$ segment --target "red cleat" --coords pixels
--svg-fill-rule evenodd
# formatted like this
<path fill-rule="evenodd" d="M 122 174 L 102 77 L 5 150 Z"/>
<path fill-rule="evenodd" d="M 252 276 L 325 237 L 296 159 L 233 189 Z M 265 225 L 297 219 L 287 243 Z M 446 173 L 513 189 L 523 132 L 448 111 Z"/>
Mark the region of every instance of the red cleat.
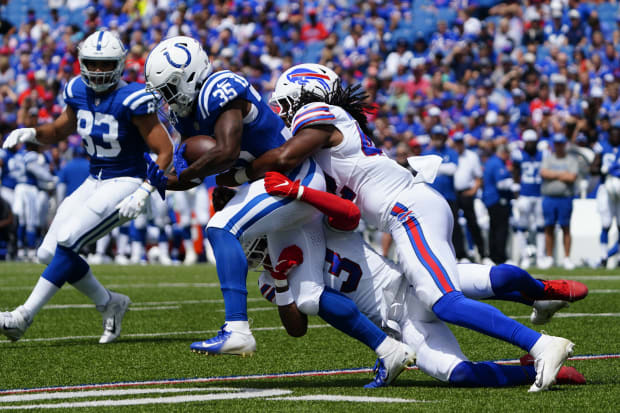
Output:
<path fill-rule="evenodd" d="M 584 284 L 576 281 L 568 280 L 540 280 L 544 285 L 544 296 L 541 300 L 560 300 L 572 302 L 580 300 L 586 297 L 588 293 L 588 287 Z"/>
<path fill-rule="evenodd" d="M 586 380 L 583 374 L 577 371 L 574 367 L 562 366 L 559 371 L 556 377 L 556 384 L 579 385 L 586 384 Z M 534 365 L 534 357 L 529 354 L 526 354 L 520 358 L 520 364 L 523 366 Z"/>
<path fill-rule="evenodd" d="M 564 366 L 560 368 L 560 369 L 556 377 L 556 384 L 581 385 L 586 384 L 586 380 L 583 374 L 579 372 L 573 367 Z"/>

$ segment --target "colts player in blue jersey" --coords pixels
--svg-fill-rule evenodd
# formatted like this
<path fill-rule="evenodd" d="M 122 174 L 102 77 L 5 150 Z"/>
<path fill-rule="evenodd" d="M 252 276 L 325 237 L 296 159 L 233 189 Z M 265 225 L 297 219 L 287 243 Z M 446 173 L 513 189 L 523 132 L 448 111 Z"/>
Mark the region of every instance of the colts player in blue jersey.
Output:
<path fill-rule="evenodd" d="M 294 300 L 303 314 L 319 315 L 333 326 L 366 344 L 383 357 L 402 353 L 401 346 L 406 346 L 388 337 L 360 312 L 351 300 L 339 293 L 324 286 L 322 271 L 325 247 L 321 216 L 313 207 L 267 194 L 261 179 L 241 187 L 226 207 L 211 218 L 207 227 L 207 236 L 213 248 L 226 310 L 226 322 L 217 337 L 190 345 L 193 350 L 213 354 L 250 355 L 256 350 L 256 344 L 248 325 L 246 295 L 247 260 L 240 241 L 251 241 L 262 235 L 268 235 L 270 256 L 278 257 L 284 247 L 295 244 L 303 251 L 304 260 L 290 278 L 290 294 L 285 299 L 289 303 Z M 215 137 L 216 146 L 188 166 L 183 158 L 183 144 L 175 153 L 175 168 L 178 176 L 169 176 L 168 189 L 184 189 L 198 184 L 205 176 L 239 168 L 234 175 L 236 185 L 246 182 L 245 167 L 253 160 L 269 150 L 281 146 L 290 136 L 290 131 L 246 79 L 226 70 L 213 73 L 206 54 L 198 42 L 191 38 L 179 36 L 164 41 L 155 47 L 147 59 L 145 67 L 147 87 L 161 95 L 170 108 L 177 128 L 183 137 L 206 134 Z M 290 177 L 314 189 L 325 190 L 324 176 L 313 159 L 309 159 L 287 173 Z M 389 367 L 392 380 L 404 367 L 405 359 L 393 356 Z"/>
<path fill-rule="evenodd" d="M 528 268 L 531 264 L 527 248 L 526 234 L 531 227 L 531 219 L 536 227 L 537 266 L 546 265 L 545 258 L 544 220 L 542 210 L 542 200 L 540 191 L 542 180 L 540 173 L 540 168 L 543 157 L 543 152 L 537 149 L 538 139 L 537 133 L 531 129 L 523 131 L 522 139 L 525 146 L 512 152 L 513 168 L 513 180 L 520 185 L 519 194 L 515 207 L 518 212 L 518 216 L 515 237 L 516 249 L 521 252 L 521 268 Z"/>
<path fill-rule="evenodd" d="M 130 303 L 129 297 L 108 290 L 94 277 L 87 263 L 77 254 L 82 247 L 93 242 L 119 225 L 139 215 L 154 187 L 146 180 L 147 168 L 143 153 L 150 148 L 158 154 L 157 162 L 163 170 L 172 162 L 172 148 L 169 136 L 157 117 L 155 98 L 138 83 L 128 84 L 121 80 L 127 50 L 118 38 L 109 32 L 101 30 L 89 36 L 79 48 L 81 76 L 71 80 L 64 89 L 65 110 L 54 122 L 34 128 L 16 129 L 6 139 L 2 147 L 7 148 L 23 143 L 54 144 L 76 131 L 81 135 L 86 150 L 90 157 L 90 175 L 84 183 L 62 202 L 46 236 L 37 253 L 39 260 L 47 266 L 26 302 L 13 311 L 0 313 L 0 332 L 13 341 L 20 339 L 38 312 L 67 281 L 91 299 L 102 314 L 104 330 L 99 343 L 109 343 L 120 335 L 122 319 Z"/>

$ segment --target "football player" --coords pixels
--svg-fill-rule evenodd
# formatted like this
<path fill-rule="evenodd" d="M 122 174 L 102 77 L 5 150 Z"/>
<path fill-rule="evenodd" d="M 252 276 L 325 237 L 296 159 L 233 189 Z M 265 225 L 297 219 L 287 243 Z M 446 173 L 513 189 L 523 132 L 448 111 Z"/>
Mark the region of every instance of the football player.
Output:
<path fill-rule="evenodd" d="M 326 251 L 323 276 L 326 285 L 350 297 L 364 314 L 376 324 L 402 339 L 416 350 L 418 367 L 424 372 L 442 381 L 463 386 L 507 386 L 533 383 L 536 373 L 530 359 L 524 358 L 525 367 L 504 366 L 488 362 L 472 363 L 463 354 L 454 336 L 448 327 L 420 303 L 399 267 L 377 253 L 366 243 L 358 232 L 350 232 L 358 226 L 360 214 L 355 204 L 332 195 L 304 187 L 300 200 L 314 205 L 329 218 L 326 224 Z M 545 281 L 545 290 L 536 292 L 535 281 L 528 273 L 515 266 L 503 264 L 495 266 L 472 264 L 458 264 L 458 275 L 464 295 L 474 299 L 491 298 L 521 302 L 531 305 L 534 298 L 540 303 L 565 303 L 582 299 L 587 293 L 587 286 L 574 281 L 557 280 Z M 255 269 L 262 264 L 266 269 L 259 278 L 259 290 L 267 300 L 277 304 L 283 324 L 290 335 L 296 337 L 303 336 L 307 329 L 307 317 L 298 311 L 294 302 L 287 304 L 288 286 L 288 272 L 303 260 L 303 253 L 296 245 L 285 248 L 273 267 L 266 252 L 266 239 L 260 238 L 246 246 L 248 261 Z M 584 383 L 584 377 L 573 368 L 562 367 L 557 377 L 558 382 Z M 266 184 L 290 188 L 296 185 L 281 174 L 270 172 L 265 178 Z M 216 203 L 223 204 L 232 197 L 228 188 L 218 187 L 214 192 L 214 206 L 218 209 Z M 383 383 L 379 375 L 368 387 L 381 387 Z M 561 306 L 557 306 L 546 314 L 545 323 Z M 534 309 L 531 319 L 542 316 Z"/>
<path fill-rule="evenodd" d="M 385 362 L 390 381 L 415 357 L 409 347 L 388 337 L 360 312 L 348 298 L 324 286 L 321 268 L 323 259 L 324 237 L 319 214 L 312 206 L 268 195 L 261 180 L 240 188 L 229 204 L 210 219 L 207 228 L 207 236 L 213 248 L 224 301 L 226 322 L 217 337 L 190 345 L 193 350 L 215 354 L 252 354 L 257 346 L 248 325 L 246 290 L 247 262 L 240 240 L 252 240 L 261 235 L 268 235 L 270 254 L 276 258 L 289 242 L 293 242 L 303 250 L 304 259 L 291 279 L 291 289 L 298 307 L 304 314 L 319 315 L 330 324 L 372 348 Z M 198 184 L 207 176 L 238 167 L 239 181 L 245 181 L 245 165 L 268 150 L 282 145 L 290 136 L 289 130 L 245 78 L 226 70 L 213 73 L 206 54 L 196 40 L 181 36 L 167 39 L 155 47 L 147 59 L 145 69 L 148 88 L 158 92 L 170 107 L 175 126 L 182 136 L 208 135 L 216 137 L 216 146 L 188 166 L 183 157 L 185 145 L 181 145 L 175 152 L 175 169 L 178 176 L 169 176 L 168 189 L 184 189 Z M 289 172 L 292 179 L 299 179 L 308 187 L 324 190 L 325 183 L 321 170 L 311 158 Z"/>
<path fill-rule="evenodd" d="M 365 221 L 392 235 L 404 274 L 412 285 L 419 300 L 441 320 L 478 331 L 511 343 L 531 353 L 537 360 L 537 374 L 541 377 L 529 388 L 532 392 L 548 389 L 563 363 L 573 351 L 574 344 L 566 339 L 541 334 L 511 319 L 492 306 L 468 298 L 460 291 L 456 259 L 451 241 L 453 222 L 451 210 L 441 195 L 425 183 L 418 183 L 411 173 L 386 156 L 373 144 L 365 112 L 368 108 L 366 101 L 367 95 L 357 86 L 342 87 L 338 75 L 323 65 L 303 64 L 288 69 L 278 78 L 272 101 L 280 107 L 280 114 L 291 128 L 293 137 L 281 146 L 265 153 L 251 163 L 241 175 L 255 180 L 269 171 L 287 172 L 312 156 L 324 171 L 328 189 L 346 199 L 350 199 L 358 206 Z M 229 173 L 220 178 L 220 183 L 229 184 L 234 181 Z"/>
<path fill-rule="evenodd" d="M 542 268 L 551 266 L 545 258 L 544 220 L 542 210 L 542 200 L 540 191 L 542 180 L 540 173 L 540 167 L 543 157 L 543 152 L 537 149 L 538 139 L 536 131 L 530 129 L 523 131 L 522 138 L 524 145 L 523 149 L 517 149 L 512 153 L 513 167 L 513 180 L 520 185 L 519 192 L 515 207 L 518 212 L 518 219 L 516 224 L 515 241 L 517 251 L 521 252 L 520 266 L 527 269 L 531 264 L 528 252 L 526 235 L 531 227 L 530 219 L 536 227 L 536 249 L 537 265 Z"/>
<path fill-rule="evenodd" d="M 76 131 L 81 135 L 85 149 L 90 157 L 90 175 L 84 183 L 62 202 L 37 254 L 40 261 L 48 265 L 25 303 L 13 311 L 0 313 L 0 332 L 15 342 L 22 336 L 44 304 L 67 282 L 91 299 L 102 314 L 104 330 L 99 343 L 109 343 L 120 335 L 122 319 L 130 303 L 129 297 L 108 290 L 94 277 L 87 263 L 77 253 L 82 247 L 93 242 L 119 225 L 139 215 L 154 188 L 146 179 L 146 164 L 143 153 L 150 147 L 158 155 L 157 163 L 163 170 L 171 163 L 173 149 L 169 136 L 157 117 L 155 99 L 151 93 L 146 92 L 143 85 L 136 83 L 128 84 L 121 80 L 126 54 L 125 47 L 117 37 L 108 31 L 100 30 L 89 36 L 79 48 L 80 77 L 73 78 L 64 88 L 64 100 L 67 105 L 62 114 L 54 122 L 34 128 L 17 129 L 10 133 L 3 145 L 5 149 L 21 143 L 52 144 L 57 143 Z"/>

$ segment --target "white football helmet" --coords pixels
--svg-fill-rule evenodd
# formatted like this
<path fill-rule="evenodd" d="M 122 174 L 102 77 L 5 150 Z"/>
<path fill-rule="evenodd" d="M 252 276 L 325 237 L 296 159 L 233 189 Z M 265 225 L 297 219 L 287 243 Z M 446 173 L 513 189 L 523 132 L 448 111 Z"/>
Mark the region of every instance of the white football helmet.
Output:
<path fill-rule="evenodd" d="M 262 266 L 265 260 L 268 255 L 267 242 L 267 238 L 264 236 L 242 243 L 242 246 L 246 255 L 248 264 L 248 269 L 255 271 L 259 268 L 258 267 Z"/>
<path fill-rule="evenodd" d="M 170 109 L 174 114 L 184 117 L 191 113 L 194 101 L 204 81 L 212 71 L 207 55 L 197 40 L 184 36 L 177 36 L 165 40 L 158 44 L 151 52 L 147 58 L 145 65 L 146 88 L 153 93 L 157 92 L 168 104 Z"/>
<path fill-rule="evenodd" d="M 120 79 L 124 69 L 127 52 L 123 44 L 119 38 L 110 32 L 105 30 L 99 30 L 87 37 L 78 49 L 78 58 L 80 65 L 81 76 L 86 85 L 96 92 L 103 92 L 116 85 Z M 104 72 L 89 70 L 87 64 L 93 61 L 111 61 L 116 63 L 113 70 Z"/>
<path fill-rule="evenodd" d="M 294 103 L 299 99 L 303 91 L 308 91 L 323 96 L 333 92 L 340 80 L 338 75 L 332 70 L 325 66 L 317 64 L 301 64 L 292 67 L 285 71 L 277 80 L 275 89 L 270 100 L 270 104 L 278 107 L 280 117 L 289 120 L 294 114 L 290 113 Z"/>

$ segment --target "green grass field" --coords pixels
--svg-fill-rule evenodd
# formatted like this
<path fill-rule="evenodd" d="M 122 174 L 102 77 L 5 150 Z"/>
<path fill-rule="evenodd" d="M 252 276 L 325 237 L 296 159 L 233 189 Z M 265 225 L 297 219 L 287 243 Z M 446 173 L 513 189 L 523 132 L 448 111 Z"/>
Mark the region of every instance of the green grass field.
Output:
<path fill-rule="evenodd" d="M 189 343 L 215 335 L 224 319 L 223 304 L 214 267 L 204 265 L 190 267 L 124 266 L 94 266 L 94 273 L 107 287 L 131 296 L 133 304 L 123 323 L 123 333 L 117 342 L 107 345 L 97 344 L 101 331 L 101 317 L 86 298 L 70 287 L 64 287 L 40 313 L 22 340 L 14 343 L 0 337 L 0 390 L 0 409 L 19 408 L 117 412 L 224 411 L 234 412 L 267 411 L 378 411 L 543 411 L 592 412 L 617 411 L 620 403 L 620 359 L 571 360 L 566 364 L 574 366 L 586 376 L 588 384 L 584 386 L 555 386 L 552 391 L 528 395 L 526 387 L 499 389 L 450 388 L 417 370 L 405 371 L 391 387 L 372 390 L 362 388 L 373 377 L 369 371 L 335 375 L 338 369 L 370 368 L 374 363 L 374 353 L 355 341 L 328 327 L 317 317 L 311 317 L 308 335 L 298 339 L 291 338 L 280 328 L 277 310 L 261 297 L 256 286 L 257 274 L 251 272 L 248 282 L 250 316 L 259 351 L 252 357 L 209 357 L 190 352 Z M 588 284 L 591 294 L 561 313 L 575 316 L 555 318 L 543 328 L 549 334 L 567 337 L 576 342 L 575 355 L 620 354 L 620 271 L 578 269 L 568 275 Z M 0 267 L 0 310 L 10 310 L 24 301 L 44 267 L 39 265 L 2 263 Z M 515 359 L 524 354 L 521 350 L 499 341 L 456 327 L 455 332 L 465 354 L 473 360 Z M 495 301 L 494 305 L 528 325 L 530 308 L 517 304 Z M 266 375 L 329 370 L 335 374 L 320 376 L 242 378 L 220 379 L 224 376 Z M 45 392 L 41 391 L 5 393 L 13 389 L 79 385 L 93 386 Z M 550 270 L 544 275 L 555 279 L 565 275 L 559 270 Z M 110 386 L 95 386 L 103 383 L 118 383 Z"/>

